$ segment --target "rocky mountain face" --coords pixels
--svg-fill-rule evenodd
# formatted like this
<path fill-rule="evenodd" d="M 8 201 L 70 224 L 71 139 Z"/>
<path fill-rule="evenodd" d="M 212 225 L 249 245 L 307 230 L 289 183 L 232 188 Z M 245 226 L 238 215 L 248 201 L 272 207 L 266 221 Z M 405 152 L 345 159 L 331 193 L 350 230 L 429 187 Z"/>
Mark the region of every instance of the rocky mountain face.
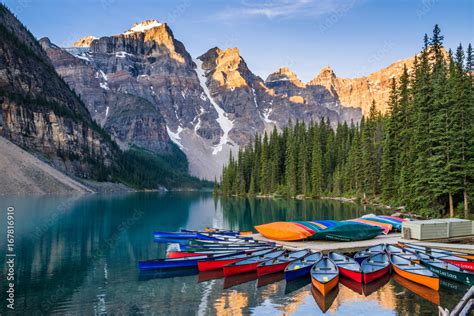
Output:
<path fill-rule="evenodd" d="M 387 110 L 387 103 L 389 98 L 392 78 L 399 78 L 403 71 L 404 65 L 406 65 L 409 72 L 413 69 L 414 57 L 400 60 L 383 69 L 371 74 L 366 77 L 350 78 L 337 78 L 332 69 L 328 67 L 323 68 L 317 76 L 308 83 L 308 86 L 321 86 L 331 93 L 331 95 L 338 99 L 341 104 L 358 108 L 361 108 L 364 114 L 368 113 L 373 99 L 376 103 L 376 108 L 384 114 Z"/>
<path fill-rule="evenodd" d="M 296 74 L 286 67 L 283 67 L 268 76 L 264 84 L 273 90 L 276 95 L 282 98 L 291 105 L 288 110 L 296 119 L 306 121 L 312 120 L 316 121 L 321 117 L 328 118 L 334 127 L 341 122 L 352 122 L 357 123 L 361 118 L 361 112 L 359 108 L 342 105 L 336 94 L 333 93 L 324 86 L 315 84 L 311 85 L 303 83 L 297 78 Z"/>
<path fill-rule="evenodd" d="M 78 92 L 87 106 L 89 111 L 94 119 L 103 126 L 105 130 L 111 134 L 115 141 L 125 148 L 130 144 L 160 152 L 165 152 L 170 149 L 170 140 L 166 131 L 166 124 L 160 112 L 156 110 L 152 103 L 145 98 L 123 92 L 114 93 L 109 86 L 108 78 L 103 70 L 84 59 L 78 58 L 51 43 L 46 37 L 39 41 L 43 48 L 54 63 L 55 69 L 74 90 Z"/>
<path fill-rule="evenodd" d="M 80 99 L 57 74 L 48 57 L 32 35 L 11 13 L 5 6 L 0 4 L 0 134 L 15 144 L 36 153 L 49 160 L 58 168 L 69 174 L 82 177 L 95 177 L 98 165 L 103 170 L 113 165 L 114 152 L 118 150 L 116 145 L 111 142 L 109 137 L 92 119 Z"/>
<path fill-rule="evenodd" d="M 85 36 L 87 37 L 80 38 L 78 41 L 74 42 L 73 46 L 76 47 L 89 47 L 94 40 L 97 39 L 95 36 Z"/>
<path fill-rule="evenodd" d="M 385 112 L 392 77 L 401 75 L 404 63 L 410 68 L 413 64 L 413 58 L 399 61 L 388 67 L 366 77 L 350 79 L 337 77 L 330 67 L 323 68 L 313 80 L 304 83 L 289 69 L 284 67 L 271 74 L 264 80 L 251 71 L 237 48 L 223 49 L 215 47 L 193 60 L 182 43 L 175 39 L 169 25 L 153 20 L 138 23 L 124 33 L 98 38 L 91 36 L 81 39 L 71 48 L 59 48 L 46 39 L 40 41 L 58 73 L 81 97 L 95 121 L 102 126 L 122 147 L 137 146 L 159 153 L 165 153 L 170 150 L 170 143 L 174 142 L 187 154 L 192 174 L 210 179 L 219 176 L 222 164 L 227 161 L 229 152 L 249 143 L 255 134 L 286 126 L 289 120 L 316 121 L 326 117 L 334 127 L 341 122 L 358 122 L 374 99 L 380 111 Z"/>

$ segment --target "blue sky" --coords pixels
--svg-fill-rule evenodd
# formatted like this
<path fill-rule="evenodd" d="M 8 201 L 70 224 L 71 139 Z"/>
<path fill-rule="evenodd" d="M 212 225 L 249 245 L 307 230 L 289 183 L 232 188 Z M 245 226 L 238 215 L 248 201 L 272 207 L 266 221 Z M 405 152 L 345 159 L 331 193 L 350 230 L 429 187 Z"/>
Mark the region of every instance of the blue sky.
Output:
<path fill-rule="evenodd" d="M 245 0 L 130 0 L 5 0 L 7 5 L 38 38 L 46 36 L 60 46 L 68 46 L 78 38 L 87 35 L 103 36 L 125 32 L 136 22 L 148 19 L 156 19 L 169 24 L 178 40 L 182 41 L 194 58 L 212 47 L 238 47 L 251 70 L 265 79 L 269 74 L 281 66 L 289 66 L 304 82 L 312 79 L 323 66 L 330 65 L 339 77 L 352 77 L 366 75 L 390 64 L 396 60 L 408 57 L 421 50 L 423 33 L 430 33 L 435 23 L 439 24 L 445 37 L 445 46 L 454 48 L 460 43 L 473 42 L 473 1 L 467 0 L 299 0 L 263 0 L 259 1 Z"/>

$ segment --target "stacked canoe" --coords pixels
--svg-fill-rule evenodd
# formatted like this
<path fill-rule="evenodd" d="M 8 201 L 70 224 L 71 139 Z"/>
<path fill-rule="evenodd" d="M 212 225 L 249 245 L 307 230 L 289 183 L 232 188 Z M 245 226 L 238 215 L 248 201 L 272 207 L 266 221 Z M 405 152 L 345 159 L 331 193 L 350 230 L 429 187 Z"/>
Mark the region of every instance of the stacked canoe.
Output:
<path fill-rule="evenodd" d="M 350 241 L 366 240 L 374 238 L 382 233 L 386 234 L 394 230 L 401 231 L 402 222 L 406 219 L 390 216 L 378 216 L 372 215 L 366 215 L 360 218 L 344 221 L 326 220 L 303 221 L 281 222 L 276 222 L 255 226 L 257 230 L 261 234 L 269 239 L 285 241 L 310 240 Z"/>
<path fill-rule="evenodd" d="M 201 274 L 198 279 L 203 280 L 225 277 L 224 288 L 257 279 L 258 287 L 286 278 L 287 286 L 301 280 L 310 280 L 313 286 L 312 293 L 321 309 L 328 307 L 327 300 L 336 297 L 339 282 L 361 294 L 369 295 L 388 282 L 392 271 L 396 282 L 415 291 L 421 290 L 431 294 L 426 297 L 437 298 L 437 292 L 445 279 L 471 286 L 474 282 L 474 256 L 465 253 L 429 248 L 407 243 L 396 245 L 379 244 L 360 251 L 351 256 L 335 252 L 324 254 L 305 249 L 290 251 L 277 247 L 272 243 L 259 242 L 235 232 L 225 231 L 201 232 L 188 231 L 184 232 L 172 233 L 155 232 L 155 239 L 159 242 L 180 241 L 168 248 L 168 258 L 139 261 L 139 269 L 146 271 L 150 270 L 157 271 L 154 275 L 163 275 L 161 271 L 170 276 L 190 275 L 189 271 Z M 312 223 L 319 228 L 317 224 L 331 227 L 332 220 Z"/>

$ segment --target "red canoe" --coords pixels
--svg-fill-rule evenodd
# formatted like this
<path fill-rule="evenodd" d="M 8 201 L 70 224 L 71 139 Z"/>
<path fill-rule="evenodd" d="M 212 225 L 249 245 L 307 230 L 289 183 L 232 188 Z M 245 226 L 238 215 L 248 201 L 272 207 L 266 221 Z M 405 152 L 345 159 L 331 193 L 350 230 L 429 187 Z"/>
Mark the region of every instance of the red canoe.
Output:
<path fill-rule="evenodd" d="M 345 277 L 360 283 L 362 282 L 362 276 L 363 276 L 361 267 L 359 263 L 352 258 L 335 252 L 329 252 L 328 257 L 338 266 L 340 274 Z"/>
<path fill-rule="evenodd" d="M 259 277 L 265 275 L 274 273 L 282 271 L 286 268 L 287 265 L 293 261 L 300 259 L 307 255 L 310 252 L 307 250 L 303 250 L 299 251 L 295 251 L 289 252 L 278 257 L 264 262 L 257 266 L 257 274 Z"/>
<path fill-rule="evenodd" d="M 236 254 L 239 253 L 250 253 L 246 250 L 229 250 L 227 251 L 207 251 L 197 252 L 175 251 L 168 251 L 167 254 L 167 258 L 185 258 L 214 255 L 223 255 L 228 254 L 230 255 L 234 253 Z M 258 248 L 259 251 L 263 248 Z M 251 252 L 255 251 L 257 250 L 252 250 Z"/>
<path fill-rule="evenodd" d="M 266 249 L 262 250 L 244 253 L 240 252 L 234 256 L 227 257 L 220 260 L 219 259 L 206 261 L 198 261 L 198 267 L 199 271 L 206 271 L 218 269 L 222 269 L 226 265 L 247 259 L 256 256 L 260 256 L 264 255 L 273 251 L 275 249 Z"/>
<path fill-rule="evenodd" d="M 363 261 L 361 265 L 362 270 L 363 274 L 363 279 L 364 283 L 369 283 L 374 281 L 380 278 L 386 274 L 390 272 L 390 264 L 388 256 L 384 253 L 379 253 L 381 254 L 376 254 L 371 256 Z"/>
<path fill-rule="evenodd" d="M 278 250 L 262 255 L 252 256 L 246 259 L 235 262 L 228 264 L 223 267 L 224 273 L 225 276 L 229 276 L 242 273 L 251 271 L 256 270 L 261 263 L 280 256 L 286 251 L 283 250 Z"/>
<path fill-rule="evenodd" d="M 468 260 L 466 258 L 466 261 L 460 260 L 456 258 L 457 259 L 450 259 L 453 257 L 448 257 L 450 258 L 443 258 L 443 260 L 447 262 L 455 265 L 465 270 L 472 271 L 474 271 L 474 261 Z"/>
<path fill-rule="evenodd" d="M 193 253 L 177 251 L 170 251 L 167 253 L 167 257 L 170 258 L 181 258 L 199 256 L 204 256 L 207 254 L 197 253 Z"/>

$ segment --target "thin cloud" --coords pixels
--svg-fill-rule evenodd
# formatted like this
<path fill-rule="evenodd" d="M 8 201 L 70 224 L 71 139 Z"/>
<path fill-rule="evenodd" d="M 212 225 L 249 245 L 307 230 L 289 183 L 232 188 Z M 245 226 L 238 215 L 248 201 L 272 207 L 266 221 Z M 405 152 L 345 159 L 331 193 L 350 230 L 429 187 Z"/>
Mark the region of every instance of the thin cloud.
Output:
<path fill-rule="evenodd" d="M 249 0 L 242 0 L 240 6 L 230 6 L 216 14 L 216 18 L 223 20 L 242 18 L 248 18 L 265 17 L 269 19 L 278 18 L 289 18 L 307 16 L 319 16 L 329 14 L 349 5 L 351 6 L 358 0 L 268 0 L 258 3 L 260 2 Z"/>

